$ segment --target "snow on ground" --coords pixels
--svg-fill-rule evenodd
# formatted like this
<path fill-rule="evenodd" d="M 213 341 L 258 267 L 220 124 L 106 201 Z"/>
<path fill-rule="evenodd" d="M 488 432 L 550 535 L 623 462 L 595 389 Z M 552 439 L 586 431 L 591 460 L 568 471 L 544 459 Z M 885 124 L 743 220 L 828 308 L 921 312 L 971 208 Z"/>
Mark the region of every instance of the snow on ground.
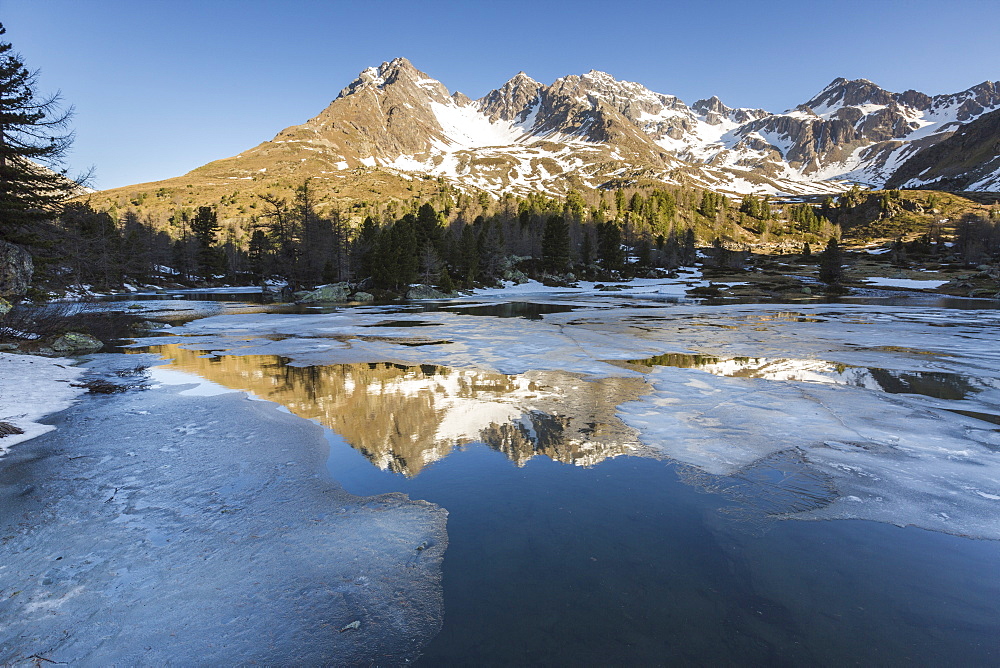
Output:
<path fill-rule="evenodd" d="M 929 280 L 881 277 L 867 277 L 864 280 L 873 285 L 881 287 L 890 287 L 920 289 L 933 289 L 950 282 L 947 280 Z"/>
<path fill-rule="evenodd" d="M 176 290 L 170 291 L 170 294 L 231 294 L 256 294 L 261 292 L 261 286 L 239 286 L 227 287 L 202 288 L 195 288 Z"/>
<path fill-rule="evenodd" d="M 82 370 L 74 366 L 74 360 L 5 353 L 0 353 L 0 422 L 8 422 L 25 432 L 0 438 L 0 455 L 5 454 L 11 446 L 53 430 L 54 426 L 38 423 L 41 418 L 68 408 L 84 390 L 71 385 L 82 376 Z"/>
<path fill-rule="evenodd" d="M 683 297 L 690 288 L 708 286 L 710 281 L 702 280 L 700 270 L 690 270 L 677 278 L 633 279 L 626 281 L 608 281 L 602 282 L 578 281 L 576 287 L 561 287 L 547 286 L 535 280 L 530 280 L 524 283 L 518 284 L 508 281 L 498 288 L 481 288 L 473 291 L 474 295 L 496 297 L 550 294 L 607 295 L 619 294 L 624 295 L 659 295 L 671 297 Z M 597 288 L 597 284 L 615 289 L 610 291 L 603 291 Z M 719 285 L 741 285 L 741 283 Z"/>
<path fill-rule="evenodd" d="M 129 290 L 130 294 L 137 296 L 143 296 L 162 295 L 164 299 L 168 299 L 175 295 L 221 294 L 261 294 L 261 286 L 229 286 L 205 288 L 189 288 L 169 290 L 158 289 L 154 290 L 150 290 L 148 286 L 144 289 L 135 289 Z M 107 294 L 95 294 L 95 296 L 107 296 Z M 279 287 L 284 284 L 270 286 L 273 287 Z"/>

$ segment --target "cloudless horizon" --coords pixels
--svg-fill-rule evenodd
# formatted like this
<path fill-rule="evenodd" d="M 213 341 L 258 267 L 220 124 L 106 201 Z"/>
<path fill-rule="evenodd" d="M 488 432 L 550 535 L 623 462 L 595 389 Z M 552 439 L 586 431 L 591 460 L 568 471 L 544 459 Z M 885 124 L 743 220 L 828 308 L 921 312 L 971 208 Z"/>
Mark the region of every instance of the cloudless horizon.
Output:
<path fill-rule="evenodd" d="M 995 48 L 1000 32 L 1000 2 L 979 0 L 842 1 L 838 3 L 722 0 L 700 5 L 676 2 L 511 2 L 487 6 L 472 3 L 373 1 L 368 3 L 251 0 L 159 1 L 0 0 L 0 16 L 10 41 L 30 69 L 40 70 L 39 93 L 61 91 L 65 104 L 74 106 L 76 141 L 67 162 L 72 173 L 95 167 L 94 187 L 104 189 L 179 176 L 209 161 L 232 156 L 316 115 L 365 68 L 402 56 L 449 88 L 477 99 L 521 70 L 546 85 L 560 77 L 598 69 L 688 102 L 717 95 L 729 106 L 784 111 L 808 100 L 836 77 L 869 79 L 889 91 L 919 90 L 932 95 L 957 92 L 1000 76 Z"/>

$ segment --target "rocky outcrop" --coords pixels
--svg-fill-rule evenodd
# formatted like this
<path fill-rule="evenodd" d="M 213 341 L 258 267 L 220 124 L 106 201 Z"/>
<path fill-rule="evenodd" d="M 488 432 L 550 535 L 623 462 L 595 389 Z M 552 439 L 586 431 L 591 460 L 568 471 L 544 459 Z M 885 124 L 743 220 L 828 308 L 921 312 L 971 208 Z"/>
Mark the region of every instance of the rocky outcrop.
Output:
<path fill-rule="evenodd" d="M 62 354 L 77 354 L 97 351 L 104 347 L 103 342 L 89 335 L 76 332 L 67 332 L 56 339 L 50 346 L 54 352 Z"/>
<path fill-rule="evenodd" d="M 0 297 L 19 297 L 24 295 L 29 288 L 33 272 L 33 261 L 31 255 L 21 247 L 4 241 L 0 241 Z"/>
<path fill-rule="evenodd" d="M 430 286 L 421 284 L 415 284 L 406 292 L 406 299 L 441 299 L 446 298 L 450 296 Z"/>
<path fill-rule="evenodd" d="M 323 286 L 313 291 L 301 296 L 297 299 L 298 303 L 347 302 L 352 292 L 351 286 L 347 282 L 342 282 Z"/>
<path fill-rule="evenodd" d="M 542 85 L 521 71 L 500 88 L 492 91 L 478 101 L 479 110 L 493 122 L 498 120 L 515 121 L 524 121 L 531 107 L 536 101 L 538 92 Z"/>

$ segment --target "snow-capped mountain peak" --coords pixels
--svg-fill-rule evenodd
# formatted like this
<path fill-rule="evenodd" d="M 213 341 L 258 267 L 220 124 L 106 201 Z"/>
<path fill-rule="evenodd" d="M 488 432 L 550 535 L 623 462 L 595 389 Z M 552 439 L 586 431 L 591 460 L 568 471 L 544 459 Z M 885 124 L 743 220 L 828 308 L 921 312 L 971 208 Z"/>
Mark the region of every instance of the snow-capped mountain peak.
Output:
<path fill-rule="evenodd" d="M 818 116 L 822 118 L 828 118 L 844 107 L 883 107 L 894 101 L 893 95 L 866 79 L 847 80 L 839 77 L 813 98 L 803 105 L 809 108 Z"/>
<path fill-rule="evenodd" d="M 728 106 L 714 95 L 688 105 L 673 95 L 658 92 L 599 70 L 561 77 L 545 86 L 522 71 L 476 101 L 454 92 L 401 57 L 363 70 L 324 111 L 303 125 L 288 128 L 269 141 L 232 159 L 279 160 L 286 172 L 319 162 L 321 175 L 359 167 L 389 170 L 405 178 L 432 175 L 461 186 L 497 193 L 608 187 L 636 180 L 690 183 L 732 192 L 815 193 L 840 191 L 851 181 L 877 186 L 885 183 L 901 165 L 986 113 L 1000 108 L 1000 86 L 988 81 L 956 94 L 931 96 L 916 91 L 888 92 L 869 80 L 837 78 L 808 101 L 783 113 Z"/>

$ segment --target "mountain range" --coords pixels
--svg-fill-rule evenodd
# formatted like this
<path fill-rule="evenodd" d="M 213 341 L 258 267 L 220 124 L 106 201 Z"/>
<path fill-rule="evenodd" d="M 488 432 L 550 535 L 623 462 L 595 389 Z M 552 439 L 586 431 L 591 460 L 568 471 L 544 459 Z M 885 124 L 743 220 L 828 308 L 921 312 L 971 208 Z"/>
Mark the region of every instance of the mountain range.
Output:
<path fill-rule="evenodd" d="M 850 182 L 870 187 L 934 187 L 963 190 L 1000 191 L 1000 84 L 987 81 L 959 93 L 932 96 L 912 90 L 894 94 L 865 79 L 835 79 L 811 99 L 783 113 L 727 106 L 717 96 L 691 103 L 597 71 L 563 77 L 546 86 L 522 72 L 476 101 L 450 89 L 401 58 L 364 70 L 319 114 L 236 156 L 208 163 L 184 176 L 147 185 L 169 190 L 177 187 L 243 190 L 241 182 L 300 183 L 306 177 L 328 182 L 330 189 L 347 197 L 362 176 L 368 191 L 373 181 L 404 183 L 432 179 L 468 190 L 522 194 L 539 190 L 552 193 L 653 183 L 682 183 L 732 193 L 815 194 L 841 192 Z"/>

